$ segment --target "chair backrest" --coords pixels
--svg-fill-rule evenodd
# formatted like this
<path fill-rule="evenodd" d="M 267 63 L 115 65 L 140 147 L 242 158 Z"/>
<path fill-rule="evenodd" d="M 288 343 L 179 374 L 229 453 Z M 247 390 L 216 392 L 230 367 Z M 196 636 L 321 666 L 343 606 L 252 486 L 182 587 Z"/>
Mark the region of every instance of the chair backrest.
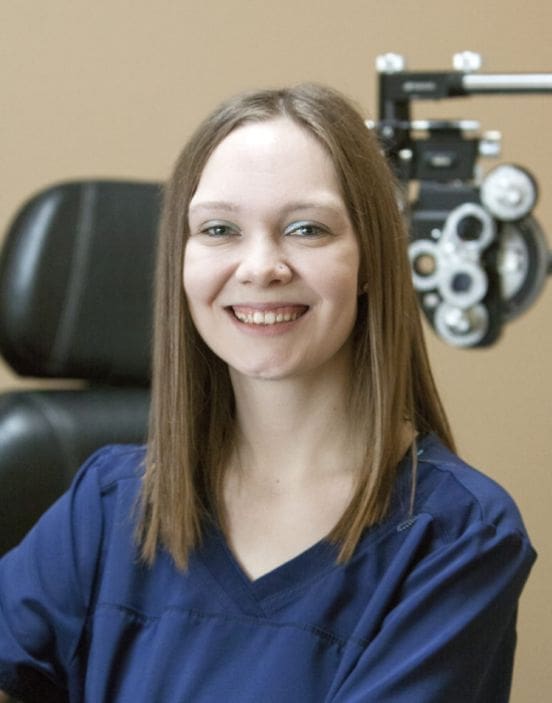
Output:
<path fill-rule="evenodd" d="M 56 379 L 74 379 L 76 387 L 45 390 L 16 391 L 0 395 L 0 554 L 18 542 L 42 512 L 64 491 L 81 462 L 98 447 L 113 442 L 143 442 L 147 425 L 153 271 L 161 189 L 158 184 L 114 181 L 81 181 L 56 185 L 39 193 L 23 205 L 9 228 L 0 257 L 0 352 L 14 371 L 23 376 Z"/>

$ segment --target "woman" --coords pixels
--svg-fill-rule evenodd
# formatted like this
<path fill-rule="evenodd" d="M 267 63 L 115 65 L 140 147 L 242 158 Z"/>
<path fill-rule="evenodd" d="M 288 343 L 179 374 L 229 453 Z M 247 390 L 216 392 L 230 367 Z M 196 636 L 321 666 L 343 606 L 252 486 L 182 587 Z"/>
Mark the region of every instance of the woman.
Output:
<path fill-rule="evenodd" d="M 200 126 L 182 153 L 166 191 L 158 264 L 152 414 L 147 454 L 135 446 L 102 449 L 82 468 L 68 494 L 46 514 L 24 542 L 0 563 L 0 687 L 25 700 L 249 702 L 500 702 L 508 699 L 514 645 L 517 602 L 534 556 L 515 505 L 502 489 L 458 459 L 429 368 L 407 262 L 405 228 L 397 208 L 395 184 L 376 143 L 359 114 L 343 97 L 327 88 L 307 84 L 288 90 L 250 93 L 226 102 Z"/>

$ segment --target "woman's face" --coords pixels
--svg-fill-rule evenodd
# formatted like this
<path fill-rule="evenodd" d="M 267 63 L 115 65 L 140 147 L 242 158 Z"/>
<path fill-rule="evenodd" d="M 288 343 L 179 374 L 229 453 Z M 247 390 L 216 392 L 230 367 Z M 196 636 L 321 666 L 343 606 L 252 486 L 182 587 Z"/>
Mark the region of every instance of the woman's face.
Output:
<path fill-rule="evenodd" d="M 206 164 L 189 208 L 190 236 L 185 249 L 183 284 L 193 321 L 204 342 L 236 373 L 263 379 L 278 379 L 319 372 L 327 373 L 348 363 L 347 344 L 356 318 L 358 287 L 359 250 L 330 156 L 311 134 L 286 117 L 250 124 L 237 128 L 218 145 Z"/>

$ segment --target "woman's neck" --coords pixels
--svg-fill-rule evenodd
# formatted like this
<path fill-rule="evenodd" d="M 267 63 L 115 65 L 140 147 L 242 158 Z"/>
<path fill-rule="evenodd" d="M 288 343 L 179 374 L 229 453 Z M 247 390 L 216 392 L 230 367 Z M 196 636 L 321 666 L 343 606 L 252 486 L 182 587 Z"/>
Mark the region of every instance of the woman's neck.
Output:
<path fill-rule="evenodd" d="M 276 481 L 290 484 L 307 482 L 334 473 L 350 472 L 359 456 L 353 452 L 353 436 L 349 414 L 349 401 L 348 382 L 338 375 L 332 374 L 325 376 L 293 378 L 282 380 L 259 380 L 231 374 L 236 402 L 237 429 L 236 446 L 233 467 L 244 479 L 270 483 Z"/>
<path fill-rule="evenodd" d="M 224 499 L 226 536 L 231 549 L 244 570 L 252 578 L 257 578 L 297 555 L 329 534 L 341 517 L 352 496 L 360 453 L 355 453 L 348 408 L 348 384 L 334 374 L 271 381 L 248 378 L 231 374 L 236 401 L 237 429 L 234 454 L 225 474 Z"/>

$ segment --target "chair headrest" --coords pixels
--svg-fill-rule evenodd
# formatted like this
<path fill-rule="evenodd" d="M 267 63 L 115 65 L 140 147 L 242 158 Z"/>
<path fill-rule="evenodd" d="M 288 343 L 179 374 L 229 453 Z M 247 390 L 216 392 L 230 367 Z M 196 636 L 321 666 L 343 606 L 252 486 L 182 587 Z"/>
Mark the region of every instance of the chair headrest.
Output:
<path fill-rule="evenodd" d="M 148 383 L 150 374 L 150 344 L 152 320 L 152 294 L 156 236 L 161 200 L 161 190 L 159 184 L 100 180 L 72 182 L 56 185 L 37 194 L 23 205 L 9 228 L 0 258 L 0 352 L 17 373 L 28 376 L 86 379 L 98 383 Z"/>

